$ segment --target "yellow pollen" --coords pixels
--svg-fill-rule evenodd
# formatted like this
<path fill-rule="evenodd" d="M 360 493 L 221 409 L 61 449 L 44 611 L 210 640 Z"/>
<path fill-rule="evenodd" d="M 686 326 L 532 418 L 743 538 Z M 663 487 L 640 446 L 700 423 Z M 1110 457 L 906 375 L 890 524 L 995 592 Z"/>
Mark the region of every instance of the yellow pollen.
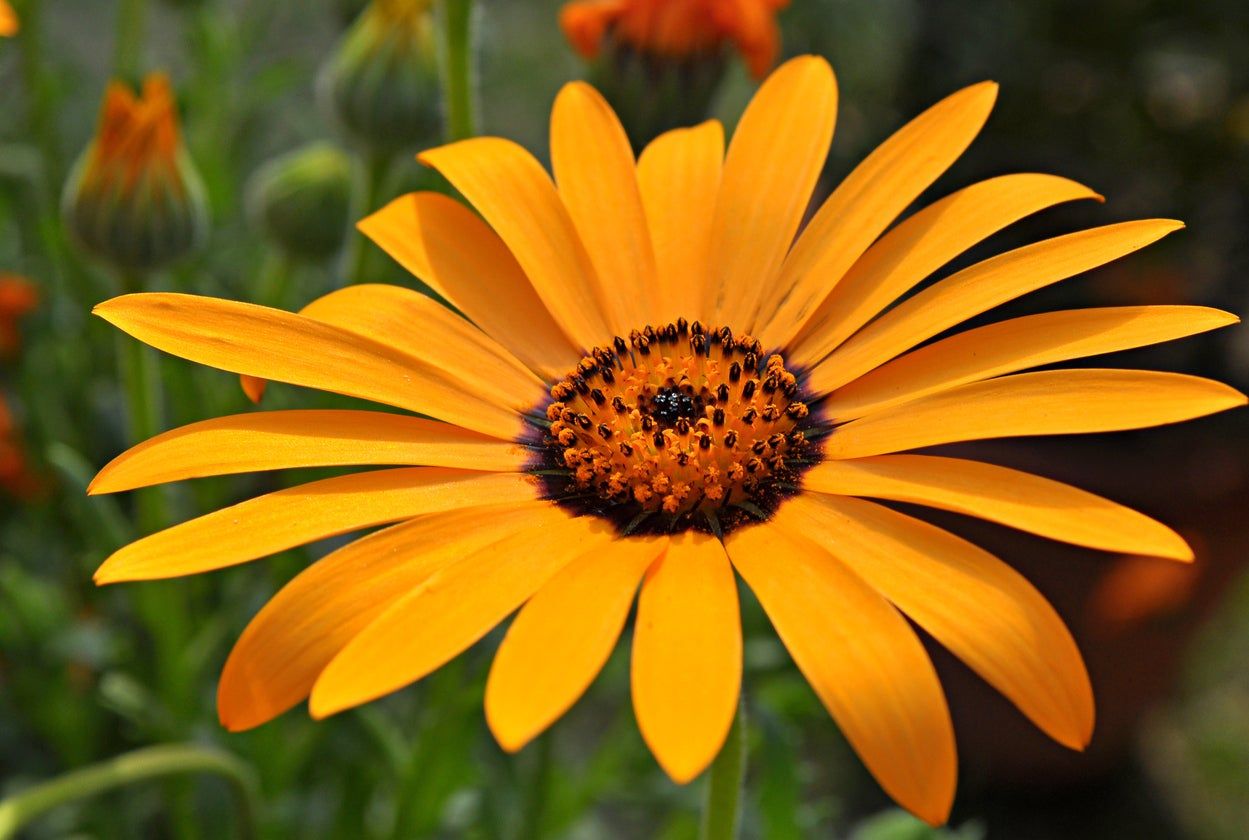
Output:
<path fill-rule="evenodd" d="M 693 527 L 719 533 L 744 521 L 761 518 L 798 483 L 798 471 L 812 462 L 813 448 L 803 430 L 811 427 L 810 408 L 802 401 L 797 377 L 787 369 L 781 355 L 764 356 L 760 343 L 749 336 L 735 336 L 729 328 L 712 329 L 682 320 L 657 328 L 649 326 L 614 339 L 610 347 L 597 347 L 566 376 L 552 386 L 544 417 L 551 422 L 545 440 L 552 498 L 587 512 L 613 517 L 625 530 L 673 531 Z"/>

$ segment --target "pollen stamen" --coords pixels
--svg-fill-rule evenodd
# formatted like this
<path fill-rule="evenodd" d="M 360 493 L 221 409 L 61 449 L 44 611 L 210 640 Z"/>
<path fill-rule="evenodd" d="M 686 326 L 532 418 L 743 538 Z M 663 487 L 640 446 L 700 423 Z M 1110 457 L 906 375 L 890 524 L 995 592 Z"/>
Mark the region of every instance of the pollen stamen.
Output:
<path fill-rule="evenodd" d="M 795 375 L 786 369 L 782 355 L 764 355 L 761 343 L 749 336 L 680 319 L 667 325 L 643 327 L 612 339 L 609 347 L 594 347 L 566 377 L 552 384 L 544 415 L 551 425 L 544 431 L 542 472 L 551 499 L 579 510 L 609 517 L 629 533 L 696 528 L 718 534 L 767 514 L 799 483 L 798 471 L 813 461 L 807 431 L 817 425 Z"/>

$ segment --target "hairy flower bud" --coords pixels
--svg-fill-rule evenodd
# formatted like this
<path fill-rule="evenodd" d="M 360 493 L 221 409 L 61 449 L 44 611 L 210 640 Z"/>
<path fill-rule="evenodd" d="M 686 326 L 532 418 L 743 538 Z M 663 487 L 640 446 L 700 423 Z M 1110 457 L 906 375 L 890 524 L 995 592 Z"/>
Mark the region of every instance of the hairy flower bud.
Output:
<path fill-rule="evenodd" d="M 611 0 L 573 0 L 561 10 L 560 23 L 568 40 L 582 56 L 593 62 L 591 78 L 618 113 L 635 146 L 641 146 L 661 132 L 679 126 L 691 125 L 706 118 L 725 71 L 730 46 L 737 49 L 756 78 L 760 78 L 772 67 L 779 49 L 779 31 L 774 16 L 789 0 Z"/>
<path fill-rule="evenodd" d="M 68 230 L 85 249 L 121 270 L 141 272 L 155 270 L 189 253 L 204 236 L 207 225 L 207 210 L 202 183 L 181 140 L 175 104 L 167 76 L 155 73 L 146 79 L 140 96 L 136 97 L 127 86 L 114 81 L 107 90 L 96 135 L 75 164 L 63 195 L 63 213 Z"/>
<path fill-rule="evenodd" d="M 377 151 L 391 152 L 425 141 L 438 133 L 440 123 L 439 82 L 431 0 L 373 0 L 343 37 L 322 73 L 321 92 L 334 114 L 356 140 Z"/>
<path fill-rule="evenodd" d="M 349 220 L 351 188 L 351 160 L 343 151 L 327 143 L 314 143 L 271 160 L 261 167 L 250 179 L 247 192 L 248 216 L 276 246 L 292 257 L 322 261 L 338 252 L 344 241 Z"/>

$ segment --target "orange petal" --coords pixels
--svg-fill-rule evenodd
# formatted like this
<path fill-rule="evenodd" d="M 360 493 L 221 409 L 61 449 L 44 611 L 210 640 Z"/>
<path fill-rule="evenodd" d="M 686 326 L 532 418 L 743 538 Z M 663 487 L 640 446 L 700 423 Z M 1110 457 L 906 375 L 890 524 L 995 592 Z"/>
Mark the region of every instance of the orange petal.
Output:
<path fill-rule="evenodd" d="M 529 153 L 517 144 L 499 138 L 477 137 L 424 152 L 418 159 L 440 171 L 479 211 L 508 246 L 555 319 L 575 342 L 588 349 L 610 339 L 611 334 L 601 305 L 594 268 L 566 208 L 549 176 Z"/>
<path fill-rule="evenodd" d="M 399 286 L 376 284 L 355 284 L 336 290 L 313 301 L 301 310 L 302 315 L 352 332 L 399 351 L 433 367 L 450 373 L 467 389 L 521 412 L 531 409 L 542 400 L 546 389 L 542 380 L 504 348 L 467 320 L 426 295 Z"/>
<path fill-rule="evenodd" d="M 722 124 L 713 120 L 693 128 L 673 130 L 662 134 L 648 145 L 639 158 L 637 174 L 657 263 L 660 305 L 651 316 L 654 322 L 665 324 L 682 317 L 690 321 L 698 318 L 703 303 L 708 297 L 711 228 L 724 158 L 724 137 Z"/>
<path fill-rule="evenodd" d="M 533 456 L 532 450 L 445 423 L 380 412 L 339 410 L 290 410 L 228 416 L 195 423 L 163 433 L 126 451 L 103 468 L 88 488 L 88 494 L 112 493 L 157 484 L 201 477 L 291 468 L 363 465 L 405 465 L 449 467 L 496 472 L 519 472 Z"/>
<path fill-rule="evenodd" d="M 1084 749 L 1091 737 L 1094 721 L 1093 695 L 1082 657 L 1063 621 L 1035 588 L 1002 561 L 972 544 L 938 528 L 870 502 L 846 497 L 804 497 L 793 498 L 777 515 L 777 525 L 823 547 L 893 603 L 1010 700 L 1047 735 L 1072 749 Z"/>
<path fill-rule="evenodd" d="M 1130 306 L 1124 307 L 1070 310 L 1022 317 L 970 330 L 921 348 L 881 366 L 833 393 L 822 405 L 828 415 L 845 421 L 959 385 L 1063 361 L 1156 344 L 1240 322 L 1236 316 L 1211 308 L 1187 306 Z"/>
<path fill-rule="evenodd" d="M 1001 304 L 1038 289 L 1082 273 L 1129 254 L 1184 226 L 1171 220 L 1146 220 L 1110 225 L 1082 231 L 1025 246 L 971 266 L 914 295 L 860 331 L 810 372 L 809 387 L 820 393 L 830 392 L 941 332 Z"/>
<path fill-rule="evenodd" d="M 758 337 L 769 347 L 784 346 L 815 311 L 842 276 L 892 222 L 962 154 L 982 128 L 997 97 L 997 84 L 986 82 L 963 89 L 929 108 L 880 145 L 838 186 L 806 228 L 786 260 L 778 282 L 766 289 L 758 316 Z"/>
<path fill-rule="evenodd" d="M 581 355 L 556 323 L 503 241 L 474 213 L 459 202 L 438 193 L 414 193 L 400 197 L 358 223 L 358 229 L 532 369 L 549 378 L 563 376 Z"/>
<path fill-rule="evenodd" d="M 96 306 L 93 312 L 139 340 L 171 354 L 220 369 L 361 398 L 426 414 L 502 439 L 517 440 L 527 428 L 516 411 L 483 398 L 464 387 L 455 370 L 441 370 L 401 352 L 345 330 L 302 316 L 250 304 L 182 294 L 153 293 L 124 295 Z"/>
<path fill-rule="evenodd" d="M 742 115 L 729 147 L 712 227 L 710 304 L 715 321 L 744 334 L 757 306 L 762 289 L 776 283 L 783 260 L 807 208 L 831 141 L 837 106 L 837 88 L 833 73 L 825 59 L 806 55 L 787 62 L 769 76 Z"/>
<path fill-rule="evenodd" d="M 497 740 L 508 751 L 519 750 L 566 712 L 583 694 L 610 656 L 627 618 L 642 575 L 667 546 L 668 538 L 634 538 L 618 540 L 580 556 L 559 572 L 529 600 L 512 623 L 494 659 L 486 689 L 485 710 L 488 723 Z"/>
<path fill-rule="evenodd" d="M 886 234 L 857 260 L 799 332 L 787 351 L 786 358 L 806 367 L 817 363 L 889 305 L 945 264 L 995 233 L 1028 216 L 1058 204 L 1079 199 L 1102 199 L 1095 192 L 1073 181 L 1050 175 L 1025 173 L 1000 176 L 971 185 L 913 214 Z"/>
<path fill-rule="evenodd" d="M 961 459 L 922 455 L 885 455 L 851 460 L 825 461 L 803 474 L 803 488 L 816 493 L 877 498 L 929 506 L 981 518 L 1068 543 L 1105 550 L 1192 561 L 1193 552 L 1180 536 L 1163 524 L 1123 506 L 1074 487 L 1017 470 Z"/>
<path fill-rule="evenodd" d="M 627 335 L 629 331 L 649 322 L 648 317 L 656 308 L 659 300 L 655 259 L 637 180 L 632 149 L 616 114 L 598 92 L 584 82 L 570 82 L 563 87 L 556 99 L 551 117 L 551 160 L 558 189 L 593 264 L 600 285 L 599 294 L 612 335 Z"/>
<path fill-rule="evenodd" d="M 397 690 L 427 675 L 479 640 L 572 559 L 604 545 L 615 537 L 612 528 L 598 517 L 574 517 L 549 504 L 533 513 L 526 529 L 460 559 L 429 578 L 424 584 L 401 598 L 355 637 L 328 665 L 314 684 L 310 700 L 311 715 L 320 719 Z"/>
<path fill-rule="evenodd" d="M 728 536 L 727 547 L 731 560 L 759 600 L 792 657 L 863 762 L 891 797 L 934 826 L 947 820 L 956 785 L 956 752 L 951 722 L 942 689 L 927 653 L 906 620 L 877 592 L 834 557 L 773 523 L 742 528 Z"/>
<path fill-rule="evenodd" d="M 1102 369 L 1074 369 L 1019 374 L 960 386 L 856 420 L 836 428 L 825 443 L 826 456 L 836 459 L 857 458 L 961 441 L 1006 437 L 1103 432 L 1142 428 L 1183 421 L 1244 405 L 1245 396 L 1221 383 L 1196 377 L 1164 372 Z"/>
<path fill-rule="evenodd" d="M 270 493 L 168 528 L 123 547 L 108 558 L 95 574 L 96 584 L 175 577 L 228 567 L 332 536 L 425 514 L 490 504 L 518 503 L 536 500 L 539 490 L 532 476 L 509 473 L 478 473 L 438 468 L 415 467 L 375 471 L 331 478 Z"/>
<path fill-rule="evenodd" d="M 242 731 L 267 722 L 307 697 L 318 675 L 342 648 L 394 602 L 446 566 L 517 531 L 525 529 L 535 512 L 534 502 L 521 505 L 480 507 L 423 516 L 375 533 L 340 548 L 307 568 L 281 589 L 251 621 L 232 650 L 221 676 L 217 695 L 218 713 L 223 725 L 231 731 Z"/>
<path fill-rule="evenodd" d="M 632 697 L 640 732 L 661 766 L 674 781 L 683 785 L 698 776 L 717 756 L 735 717 L 738 705 L 742 668 L 742 643 L 736 581 L 720 541 L 707 535 L 689 532 L 672 537 L 667 553 L 647 573 L 639 599 L 632 654 Z"/>

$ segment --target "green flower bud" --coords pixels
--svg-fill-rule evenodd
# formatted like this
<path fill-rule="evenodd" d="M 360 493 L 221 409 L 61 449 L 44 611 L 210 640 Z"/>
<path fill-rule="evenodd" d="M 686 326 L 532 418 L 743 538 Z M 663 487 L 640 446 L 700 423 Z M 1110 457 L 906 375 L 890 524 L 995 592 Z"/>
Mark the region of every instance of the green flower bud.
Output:
<path fill-rule="evenodd" d="M 338 252 L 343 244 L 349 222 L 352 178 L 351 160 L 343 151 L 327 143 L 314 143 L 276 158 L 263 165 L 250 179 L 247 191 L 248 216 L 274 244 L 291 257 L 323 261 Z"/>
<path fill-rule="evenodd" d="M 139 98 L 125 85 L 114 81 L 107 90 L 96 134 L 73 168 L 64 193 L 62 210 L 67 230 L 85 250 L 125 272 L 148 272 L 164 266 L 186 255 L 203 240 L 207 229 L 207 209 L 203 185 L 181 141 L 175 104 L 167 77 L 155 73 L 147 78 Z"/>
<path fill-rule="evenodd" d="M 427 141 L 438 134 L 441 120 L 440 94 L 433 14 L 430 0 L 373 0 L 344 36 L 322 72 L 321 91 L 331 110 L 355 139 L 376 152 L 392 152 Z"/>

